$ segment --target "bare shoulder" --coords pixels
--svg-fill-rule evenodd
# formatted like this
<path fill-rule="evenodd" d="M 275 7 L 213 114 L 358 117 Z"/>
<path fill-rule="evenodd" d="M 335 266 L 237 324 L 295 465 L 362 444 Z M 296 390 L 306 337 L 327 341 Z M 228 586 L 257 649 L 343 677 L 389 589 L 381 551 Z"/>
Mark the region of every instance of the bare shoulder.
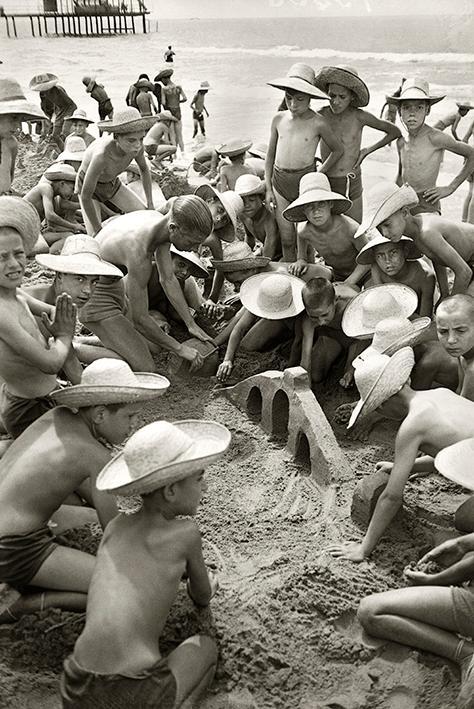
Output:
<path fill-rule="evenodd" d="M 335 216 L 338 216 L 341 224 L 349 235 L 353 237 L 357 230 L 360 225 L 353 219 L 343 214 Z M 363 237 L 358 237 L 357 241 L 359 242 L 361 247 L 368 242 L 359 240 Z"/>
<path fill-rule="evenodd" d="M 174 528 L 171 530 L 175 539 L 176 545 L 181 545 L 186 551 L 191 552 L 201 548 L 201 534 L 196 522 L 190 519 L 175 519 L 172 523 Z"/>
<path fill-rule="evenodd" d="M 321 116 L 326 120 L 330 118 L 333 115 L 329 105 L 327 105 L 317 110 L 317 115 Z"/>
<path fill-rule="evenodd" d="M 428 430 L 432 427 L 439 415 L 440 410 L 440 406 L 433 400 L 432 396 L 418 395 L 412 400 L 408 414 L 400 426 L 397 436 L 423 435 Z"/>

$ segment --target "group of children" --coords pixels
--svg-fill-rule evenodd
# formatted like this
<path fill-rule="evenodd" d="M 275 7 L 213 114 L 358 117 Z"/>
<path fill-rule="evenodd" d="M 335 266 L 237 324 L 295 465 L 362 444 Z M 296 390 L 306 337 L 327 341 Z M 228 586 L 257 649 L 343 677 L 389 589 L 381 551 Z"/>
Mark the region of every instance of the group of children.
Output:
<path fill-rule="evenodd" d="M 408 79 L 388 103 L 396 106 L 406 132 L 366 111 L 370 91 L 353 67 L 323 67 L 318 73 L 301 63 L 269 84 L 285 92 L 284 104 L 272 121 L 269 142 L 250 157 L 251 140 L 230 140 L 195 161 L 195 167 L 218 174 L 218 187 L 206 181 L 190 195 L 175 196 L 155 206 L 150 157 L 159 164 L 170 123 L 179 129 L 182 89 L 171 82 L 170 63 L 159 75 L 168 98 L 162 115 L 146 110 L 139 78 L 132 104 L 114 110 L 92 77 L 84 77 L 85 88 L 99 101 L 101 137 L 95 139 L 87 130 L 91 122 L 80 109 L 67 103 L 54 75 L 37 75 L 29 85 L 42 93 L 42 110 L 28 102 L 15 80 L 0 80 L 0 136 L 2 143 L 0 214 L 0 416 L 8 436 L 1 461 L 0 581 L 19 589 L 23 595 L 0 615 L 0 622 L 13 622 L 23 614 L 53 606 L 87 612 L 86 625 L 65 665 L 61 688 L 64 707 L 97 707 L 105 700 L 117 707 L 143 702 L 164 707 L 191 707 L 213 677 L 217 651 L 212 639 L 194 635 L 163 659 L 157 643 L 180 581 L 185 577 L 190 598 L 205 607 L 217 590 L 217 577 L 205 567 L 197 525 L 177 517 L 194 515 L 205 487 L 204 468 L 221 457 L 231 442 L 227 428 L 213 421 L 152 422 L 135 432 L 111 460 L 110 447 L 121 444 L 134 429 L 143 402 L 164 394 L 169 380 L 157 373 L 153 354 L 164 349 L 189 362 L 191 371 L 199 371 L 208 355 L 226 347 L 216 378 L 225 383 L 233 373 L 238 349 L 256 352 L 289 342 L 288 364 L 303 366 L 316 389 L 336 366 L 342 388 L 358 387 L 360 399 L 351 409 L 349 425 L 374 423 L 382 416 L 399 420 L 394 463 L 380 462 L 377 468 L 390 476 L 361 543 L 340 543 L 329 550 L 336 557 L 359 562 L 371 555 L 402 502 L 404 486 L 412 473 L 437 471 L 465 481 L 466 461 L 457 450 L 474 438 L 474 225 L 443 218 L 440 203 L 474 172 L 474 149 L 424 122 L 432 104 L 440 100 L 423 79 Z M 470 588 L 446 588 L 472 578 L 473 503 L 471 498 L 456 512 L 455 527 L 467 534 L 432 551 L 429 556 L 448 567 L 437 574 L 407 573 L 414 583 L 434 588 L 392 591 L 362 600 L 359 619 L 370 633 L 440 654 L 462 665 L 463 681 L 460 705 L 467 707 L 474 690 L 474 644 L 469 640 L 474 597 Z M 62 153 L 24 198 L 8 195 L 15 172 L 16 133 L 21 121 L 44 121 L 49 114 L 55 117 L 51 131 Z M 96 558 L 58 543 L 54 537 L 64 520 L 62 506 L 76 502 L 95 509 L 105 533 Z M 397 183 L 379 182 L 362 205 L 362 164 L 367 155 L 396 140 L 401 161 Z M 27 257 L 36 254 L 37 261 L 55 275 L 51 284 L 23 286 Z M 436 186 L 444 150 L 464 157 L 464 165 L 448 186 Z M 140 494 L 142 509 L 131 516 L 119 513 L 113 495 Z M 228 321 L 213 338 L 197 324 L 196 313 Z M 382 132 L 382 138 L 367 148 L 360 147 L 365 125 Z M 172 334 L 176 321 L 185 327 L 192 339 L 181 343 Z M 127 184 L 129 174 L 140 177 L 143 198 Z M 237 291 L 231 307 L 224 298 L 226 280 Z M 205 105 L 202 99 L 194 101 L 196 131 Z M 311 99 L 330 101 L 318 112 L 310 107 Z M 75 128 L 65 141 L 64 122 L 68 117 Z M 76 335 L 78 319 L 90 334 Z"/>

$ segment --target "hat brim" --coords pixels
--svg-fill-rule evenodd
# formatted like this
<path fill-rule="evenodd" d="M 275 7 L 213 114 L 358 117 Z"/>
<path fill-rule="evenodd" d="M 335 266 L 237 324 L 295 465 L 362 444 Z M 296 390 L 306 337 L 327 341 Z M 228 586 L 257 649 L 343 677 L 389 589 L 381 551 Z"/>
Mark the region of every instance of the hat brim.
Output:
<path fill-rule="evenodd" d="M 410 375 L 414 365 L 414 356 L 413 351 L 410 347 L 405 347 L 394 354 L 389 360 L 364 399 L 360 399 L 353 411 L 350 418 L 347 428 L 351 428 L 357 421 L 374 411 L 392 396 L 399 392 L 402 387 L 407 381 Z"/>
<path fill-rule="evenodd" d="M 158 121 L 158 117 L 156 116 L 147 116 L 120 124 L 115 124 L 113 119 L 104 120 L 97 123 L 98 128 L 106 132 L 121 134 L 137 132 L 142 130 L 147 131 Z"/>
<path fill-rule="evenodd" d="M 368 105 L 370 99 L 370 95 L 368 87 L 362 79 L 351 72 L 339 67 L 333 67 L 329 66 L 321 69 L 315 78 L 315 85 L 322 91 L 327 94 L 329 86 L 329 84 L 337 84 L 351 90 L 355 96 L 355 100 L 351 103 L 357 107 L 364 107 Z"/>
<path fill-rule="evenodd" d="M 97 478 L 96 485 L 98 490 L 121 495 L 145 494 L 183 479 L 194 473 L 207 467 L 218 459 L 229 447 L 231 440 L 231 434 L 225 426 L 213 421 L 181 420 L 172 424 L 194 440 L 192 446 L 171 463 L 138 478 L 132 478 L 130 470 L 126 462 L 123 451 L 113 458 L 102 470 Z"/>
<path fill-rule="evenodd" d="M 247 141 L 242 143 L 236 147 L 232 148 L 227 147 L 228 144 L 222 144 L 216 148 L 216 152 L 221 155 L 225 157 L 232 157 L 246 152 L 252 144 L 252 141 Z"/>
<path fill-rule="evenodd" d="M 43 173 L 43 176 L 51 182 L 64 181 L 75 182 L 77 175 L 73 175 L 66 172 L 61 172 L 59 171 L 53 174 L 49 175 L 48 176 L 47 172 Z"/>
<path fill-rule="evenodd" d="M 458 442 L 443 449 L 436 455 L 434 462 L 435 469 L 444 477 L 456 483 L 466 489 L 474 491 L 474 476 L 471 463 L 474 456 L 474 438 L 470 438 Z"/>
<path fill-rule="evenodd" d="M 168 116 L 163 114 L 164 113 L 158 113 L 157 116 L 159 121 L 165 121 L 178 122 L 178 119 L 172 115 Z"/>
<path fill-rule="evenodd" d="M 207 195 L 211 194 L 216 197 L 217 197 L 230 220 L 230 224 L 225 225 L 219 229 L 214 229 L 214 233 L 218 236 L 219 239 L 227 243 L 231 243 L 235 238 L 235 234 L 237 227 L 237 214 L 231 205 L 225 203 L 222 198 L 222 194 L 216 190 L 209 184 L 201 184 L 194 190 L 194 194 L 204 199 L 203 195 L 207 194 Z"/>
<path fill-rule="evenodd" d="M 245 280 L 240 289 L 240 299 L 243 306 L 250 312 L 258 317 L 271 320 L 278 320 L 296 316 L 304 310 L 304 305 L 302 297 L 302 290 L 304 286 L 304 281 L 294 276 L 284 274 L 285 278 L 290 281 L 292 292 L 292 303 L 286 308 L 277 312 L 265 310 L 257 302 L 258 291 L 263 281 L 272 276 L 276 276 L 274 272 L 263 273 L 252 276 Z"/>
<path fill-rule="evenodd" d="M 287 89 L 307 95 L 315 99 L 326 100 L 328 99 L 327 95 L 322 94 L 315 86 L 304 80 L 296 77 L 281 77 L 266 83 L 275 88 L 286 91 Z"/>
<path fill-rule="evenodd" d="M 63 405 L 73 408 L 102 405 L 123 404 L 150 400 L 164 394 L 170 385 L 169 379 L 161 375 L 149 373 L 134 373 L 139 382 L 140 386 L 90 385 L 77 385 L 53 391 L 49 396 L 59 405 Z"/>
<path fill-rule="evenodd" d="M 239 196 L 244 197 L 261 194 L 260 195 L 264 194 L 266 190 L 265 185 L 265 184 L 262 180 L 262 184 L 255 188 L 250 190 L 244 191 L 239 191 L 234 189 Z"/>
<path fill-rule="evenodd" d="M 379 236 L 369 241 L 360 251 L 356 258 L 356 262 L 361 265 L 370 265 L 374 263 L 375 259 L 375 255 L 374 250 L 377 246 L 389 243 L 396 244 L 404 244 L 407 248 L 406 260 L 412 261 L 421 258 L 422 254 L 417 248 L 412 239 L 408 237 L 402 236 L 398 242 L 391 242 L 382 236 Z"/>
<path fill-rule="evenodd" d="M 263 151 L 252 147 L 248 149 L 248 151 L 250 155 L 261 159 L 264 160 L 266 159 L 266 152 Z"/>
<path fill-rule="evenodd" d="M 32 252 L 40 234 L 41 228 L 41 222 L 37 211 L 31 203 L 18 196 L 5 195 L 1 197 L 0 223 L 0 227 L 9 227 L 15 230 L 20 234 L 25 250 L 27 256 Z"/>
<path fill-rule="evenodd" d="M 427 317 L 421 317 L 423 318 L 418 318 L 412 321 L 412 325 L 413 329 L 411 333 L 398 339 L 389 346 L 382 350 L 382 354 L 385 354 L 391 356 L 404 347 L 414 347 L 421 342 L 425 340 L 427 334 L 431 326 L 431 318 Z"/>
<path fill-rule="evenodd" d="M 45 120 L 46 116 L 41 109 L 26 101 L 19 100 L 0 102 L 0 116 L 9 115 L 17 115 L 22 122 L 33 120 Z"/>
<path fill-rule="evenodd" d="M 76 116 L 72 115 L 67 117 L 64 120 L 64 122 L 69 121 L 78 121 L 83 122 L 88 124 L 92 124 L 96 122 L 95 121 L 86 117 L 80 116 Z"/>
<path fill-rule="evenodd" d="M 392 283 L 387 284 L 377 285 L 365 289 L 359 293 L 349 302 L 344 311 L 341 324 L 344 332 L 347 336 L 357 339 L 368 339 L 372 337 L 375 331 L 376 325 L 370 326 L 364 325 L 362 321 L 363 309 L 363 305 L 364 301 L 368 295 L 373 293 L 375 289 L 384 289 L 384 291 L 390 293 L 400 306 L 400 317 L 404 317 L 409 318 L 415 311 L 418 304 L 418 297 L 414 290 L 404 284 Z M 389 317 L 395 314 L 391 313 L 384 316 Z"/>
<path fill-rule="evenodd" d="M 352 204 L 351 200 L 335 192 L 318 189 L 310 190 L 301 195 L 285 209 L 283 210 L 282 214 L 288 221 L 297 222 L 308 221 L 304 211 L 304 207 L 315 202 L 328 201 L 334 201 L 330 211 L 335 214 L 341 214 L 346 212 L 351 208 Z"/>
<path fill-rule="evenodd" d="M 209 276 L 209 272 L 201 262 L 198 256 L 192 252 L 181 251 L 176 248 L 172 243 L 170 249 L 170 253 L 180 257 L 185 260 L 190 264 L 190 269 L 189 271 L 190 275 L 196 278 L 206 278 Z"/>
<path fill-rule="evenodd" d="M 165 69 L 161 71 L 155 76 L 154 81 L 157 82 L 161 81 L 161 79 L 166 78 L 168 78 L 172 76 L 174 72 L 174 69 L 170 68 L 171 69 Z"/>
<path fill-rule="evenodd" d="M 35 257 L 38 263 L 48 269 L 56 272 L 69 274 L 107 276 L 120 278 L 124 275 L 119 268 L 112 264 L 102 260 L 102 259 L 91 254 L 66 255 L 40 254 Z"/>
<path fill-rule="evenodd" d="M 57 163 L 59 162 L 70 161 L 82 162 L 85 152 L 86 151 L 78 152 L 71 152 L 66 150 L 60 153 L 54 162 Z"/>
<path fill-rule="evenodd" d="M 362 220 L 360 225 L 354 235 L 354 239 L 366 233 L 369 229 L 373 229 L 377 227 L 390 216 L 404 207 L 411 208 L 417 205 L 419 201 L 415 191 L 412 187 L 406 184 L 399 188 L 379 205 L 376 210 L 373 210 L 369 216 Z"/>
<path fill-rule="evenodd" d="M 408 90 L 406 95 L 398 97 L 396 96 L 390 96 L 386 95 L 386 101 L 390 104 L 398 106 L 404 101 L 416 100 L 417 101 L 425 101 L 432 105 L 436 104 L 445 98 L 445 95 L 439 96 L 412 95 L 408 95 Z"/>
<path fill-rule="evenodd" d="M 37 92 L 43 92 L 48 90 L 52 88 L 58 84 L 59 80 L 59 78 L 55 78 L 43 83 L 32 85 L 30 83 L 30 89 Z"/>
<path fill-rule="evenodd" d="M 254 268 L 262 268 L 268 265 L 271 260 L 269 257 L 257 256 L 255 257 L 250 257 L 241 259 L 229 260 L 217 260 L 211 259 L 211 263 L 214 268 L 224 273 L 228 273 L 232 272 L 250 270 Z"/>
<path fill-rule="evenodd" d="M 456 104 L 458 107 L 459 108 L 464 108 L 468 110 L 472 110 L 474 107 L 473 105 L 465 103 L 456 102 Z"/>

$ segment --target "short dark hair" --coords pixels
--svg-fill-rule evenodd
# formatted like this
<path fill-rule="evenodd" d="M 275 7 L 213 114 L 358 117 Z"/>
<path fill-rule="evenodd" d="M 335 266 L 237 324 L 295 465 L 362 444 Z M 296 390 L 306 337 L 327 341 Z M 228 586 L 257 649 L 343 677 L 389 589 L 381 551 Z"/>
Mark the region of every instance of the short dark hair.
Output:
<path fill-rule="evenodd" d="M 435 312 L 436 314 L 440 306 L 446 306 L 450 310 L 458 306 L 466 306 L 474 322 L 474 297 L 468 294 L 456 294 L 448 297 L 442 300 L 437 306 Z"/>
<path fill-rule="evenodd" d="M 213 227 L 213 220 L 211 212 L 205 201 L 200 197 L 196 195 L 181 195 L 172 200 L 171 207 L 171 217 L 178 226 L 188 231 L 191 231 L 201 235 L 205 238 L 211 234 Z"/>
<path fill-rule="evenodd" d="M 332 304 L 335 300 L 336 295 L 333 284 L 328 279 L 321 277 L 310 279 L 305 285 L 302 290 L 302 296 L 305 307 L 317 307 L 324 303 Z"/>

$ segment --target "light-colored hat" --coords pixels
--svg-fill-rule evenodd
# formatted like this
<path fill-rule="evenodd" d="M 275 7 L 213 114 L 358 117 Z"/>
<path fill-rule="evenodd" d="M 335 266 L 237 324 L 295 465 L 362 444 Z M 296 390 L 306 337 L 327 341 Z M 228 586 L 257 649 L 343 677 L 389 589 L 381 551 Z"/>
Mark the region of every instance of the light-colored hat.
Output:
<path fill-rule="evenodd" d="M 70 181 L 75 182 L 77 174 L 75 169 L 71 166 L 66 164 L 60 163 L 54 163 L 48 167 L 43 174 L 49 181 Z"/>
<path fill-rule="evenodd" d="M 329 180 L 325 174 L 316 172 L 304 174 L 299 183 L 299 197 L 283 210 L 283 215 L 288 221 L 297 222 L 307 221 L 307 218 L 304 212 L 304 206 L 317 202 L 324 201 L 334 201 L 331 209 L 332 213 L 341 214 L 349 210 L 352 205 L 352 201 L 344 196 L 331 190 Z"/>
<path fill-rule="evenodd" d="M 53 391 L 50 395 L 58 405 L 63 405 L 75 408 L 103 405 L 122 404 L 150 400 L 164 394 L 171 384 L 166 377 L 151 373 L 134 373 L 125 361 L 108 358 L 102 358 L 95 361 L 83 370 L 80 384 Z"/>
<path fill-rule="evenodd" d="M 172 243 L 170 246 L 170 252 L 175 255 L 179 256 L 187 261 L 191 264 L 190 275 L 196 278 L 207 278 L 210 274 L 202 262 L 198 255 L 193 252 L 188 251 L 184 251 L 178 250 Z"/>
<path fill-rule="evenodd" d="M 158 120 L 161 121 L 168 121 L 177 122 L 178 119 L 172 115 L 172 113 L 168 110 L 164 110 L 158 114 Z"/>
<path fill-rule="evenodd" d="M 50 89 L 58 84 L 59 80 L 57 76 L 51 73 L 47 72 L 45 73 L 36 75 L 30 80 L 29 84 L 29 88 L 34 91 L 40 92 L 44 92 Z"/>
<path fill-rule="evenodd" d="M 0 196 L 0 227 L 9 227 L 15 230 L 20 234 L 26 254 L 30 254 L 39 236 L 41 229 L 41 222 L 37 211 L 30 202 L 16 196 Z"/>
<path fill-rule="evenodd" d="M 417 293 L 406 285 L 395 283 L 390 283 L 369 287 L 359 293 L 349 302 L 344 311 L 342 319 L 342 329 L 347 336 L 359 339 L 368 339 L 373 336 L 377 325 L 381 320 L 390 317 L 398 317 L 409 318 L 415 311 L 418 304 Z"/>
<path fill-rule="evenodd" d="M 235 240 L 227 246 L 224 255 L 224 260 L 219 260 L 211 259 L 211 263 L 214 268 L 224 273 L 249 270 L 256 268 L 264 268 L 271 260 L 269 257 L 255 256 L 250 246 L 245 241 Z"/>
<path fill-rule="evenodd" d="M 354 235 L 354 239 L 370 230 L 375 228 L 393 214 L 404 207 L 410 208 L 418 204 L 418 198 L 414 189 L 409 184 L 404 184 L 400 187 L 393 183 L 382 180 L 375 185 L 368 193 L 367 198 L 367 203 L 362 221 Z"/>
<path fill-rule="evenodd" d="M 59 255 L 47 254 L 41 254 L 36 256 L 37 262 L 44 267 L 57 272 L 64 273 L 84 275 L 100 275 L 120 278 L 124 275 L 119 268 L 101 258 L 98 244 L 95 238 L 85 235 L 72 235 L 66 238 L 66 239 Z"/>
<path fill-rule="evenodd" d="M 235 184 L 234 190 L 240 197 L 266 193 L 265 192 L 265 182 L 255 175 L 251 174 L 245 174 L 238 177 Z"/>
<path fill-rule="evenodd" d="M 97 124 L 100 130 L 113 133 L 123 134 L 141 131 L 148 131 L 151 126 L 158 120 L 158 116 L 148 116 L 142 117 L 138 109 L 130 106 L 124 109 L 115 111 L 113 118 L 98 122 Z"/>
<path fill-rule="evenodd" d="M 21 121 L 25 121 L 37 119 L 45 119 L 46 117 L 41 109 L 28 101 L 26 99 L 20 85 L 14 78 L 7 77 L 0 79 L 0 115 L 17 115 Z"/>
<path fill-rule="evenodd" d="M 470 110 L 474 109 L 474 104 L 473 106 L 469 100 L 468 101 L 462 102 L 456 102 L 456 104 L 458 107 L 459 108 L 464 108 Z"/>
<path fill-rule="evenodd" d="M 405 245 L 406 252 L 406 260 L 418 260 L 422 255 L 415 245 L 412 239 L 403 235 L 398 242 L 394 242 L 382 236 L 382 235 L 376 228 L 367 232 L 369 239 L 368 243 L 361 249 L 356 258 L 356 262 L 359 264 L 368 265 L 374 263 L 375 257 L 374 249 L 379 245 L 390 244 L 394 245 L 399 244 Z"/>
<path fill-rule="evenodd" d="M 258 143 L 251 146 L 248 150 L 249 154 L 262 159 L 265 160 L 268 149 L 268 144 L 264 143 Z"/>
<path fill-rule="evenodd" d="M 164 78 L 170 77 L 172 76 L 174 72 L 174 68 L 167 66 L 163 67 L 155 77 L 153 81 L 158 82 L 160 81 Z"/>
<path fill-rule="evenodd" d="M 154 89 L 154 84 L 148 80 L 144 78 L 140 78 L 135 84 L 136 88 L 146 88 L 153 91 Z"/>
<path fill-rule="evenodd" d="M 422 317 L 411 321 L 407 318 L 399 317 L 388 317 L 378 322 L 375 328 L 372 344 L 357 357 L 352 361 L 355 369 L 361 361 L 374 354 L 384 354 L 391 356 L 396 352 L 404 347 L 414 347 L 419 343 L 424 340 L 430 328 L 431 320 L 429 317 Z"/>
<path fill-rule="evenodd" d="M 428 101 L 430 105 L 432 105 L 442 100 L 446 95 L 438 96 L 430 95 L 429 83 L 422 78 L 416 77 L 414 78 L 406 78 L 399 96 L 386 96 L 387 102 L 399 105 L 402 101 L 411 100 L 421 100 Z"/>
<path fill-rule="evenodd" d="M 312 98 L 321 99 L 327 99 L 327 97 L 319 92 L 315 85 L 315 73 L 312 67 L 303 63 L 296 63 L 291 66 L 285 77 L 276 79 L 266 83 L 270 84 L 269 85 L 282 90 L 291 90 L 308 95 Z"/>
<path fill-rule="evenodd" d="M 436 455 L 434 462 L 435 469 L 442 475 L 452 481 L 469 490 L 474 490 L 474 476 L 472 466 L 472 461 L 474 457 L 474 438 L 469 438 L 458 442 L 443 449 Z"/>
<path fill-rule="evenodd" d="M 235 233 L 237 226 L 237 217 L 242 212 L 244 207 L 242 199 L 237 193 L 231 190 L 220 193 L 211 186 L 207 184 L 199 185 L 195 190 L 194 194 L 200 197 L 204 200 L 211 195 L 215 196 L 220 201 L 231 222 L 217 231 L 220 240 L 227 242 L 232 242 L 235 237 Z"/>
<path fill-rule="evenodd" d="M 391 397 L 399 392 L 408 379 L 414 366 L 414 354 L 412 348 L 406 347 L 396 352 L 392 357 L 377 353 L 361 362 L 355 370 L 354 376 L 361 398 L 353 410 L 347 428 L 351 428 L 355 423 L 357 419 L 362 418 L 375 410 Z"/>
<path fill-rule="evenodd" d="M 369 89 L 359 76 L 357 71 L 353 67 L 347 66 L 324 66 L 318 73 L 315 78 L 315 85 L 325 93 L 328 93 L 329 84 L 337 84 L 351 90 L 355 96 L 355 100 L 352 102 L 355 107 L 363 107 L 368 105 L 370 98 Z"/>
<path fill-rule="evenodd" d="M 216 147 L 216 151 L 223 156 L 231 157 L 239 155 L 246 152 L 251 145 L 252 145 L 252 141 L 248 139 L 234 139 Z"/>
<path fill-rule="evenodd" d="M 96 481 L 97 489 L 123 495 L 146 494 L 183 479 L 205 468 L 222 456 L 231 443 L 231 434 L 226 427 L 213 421 L 199 420 L 183 420 L 176 422 L 156 421 L 145 426 L 132 435 L 125 445 L 123 451 L 116 456 L 102 469 Z"/>
<path fill-rule="evenodd" d="M 86 111 L 82 109 L 77 108 L 73 113 L 73 114 L 69 116 L 64 120 L 71 121 L 82 121 L 86 123 L 91 124 L 95 122 L 95 121 L 89 118 L 88 117 Z"/>
<path fill-rule="evenodd" d="M 302 297 L 302 290 L 305 283 L 299 278 L 285 274 L 265 273 L 260 273 L 246 279 L 240 288 L 240 298 L 243 306 L 256 316 L 271 320 L 276 320 L 296 316 L 305 309 Z"/>
<path fill-rule="evenodd" d="M 85 151 L 87 147 L 85 141 L 79 136 L 70 135 L 66 139 L 64 145 L 64 151 L 59 154 L 55 161 L 56 163 L 69 160 L 74 161 L 82 161 Z"/>
<path fill-rule="evenodd" d="M 211 87 L 208 81 L 206 79 L 204 82 L 203 80 L 200 84 L 199 90 L 209 90 Z"/>

